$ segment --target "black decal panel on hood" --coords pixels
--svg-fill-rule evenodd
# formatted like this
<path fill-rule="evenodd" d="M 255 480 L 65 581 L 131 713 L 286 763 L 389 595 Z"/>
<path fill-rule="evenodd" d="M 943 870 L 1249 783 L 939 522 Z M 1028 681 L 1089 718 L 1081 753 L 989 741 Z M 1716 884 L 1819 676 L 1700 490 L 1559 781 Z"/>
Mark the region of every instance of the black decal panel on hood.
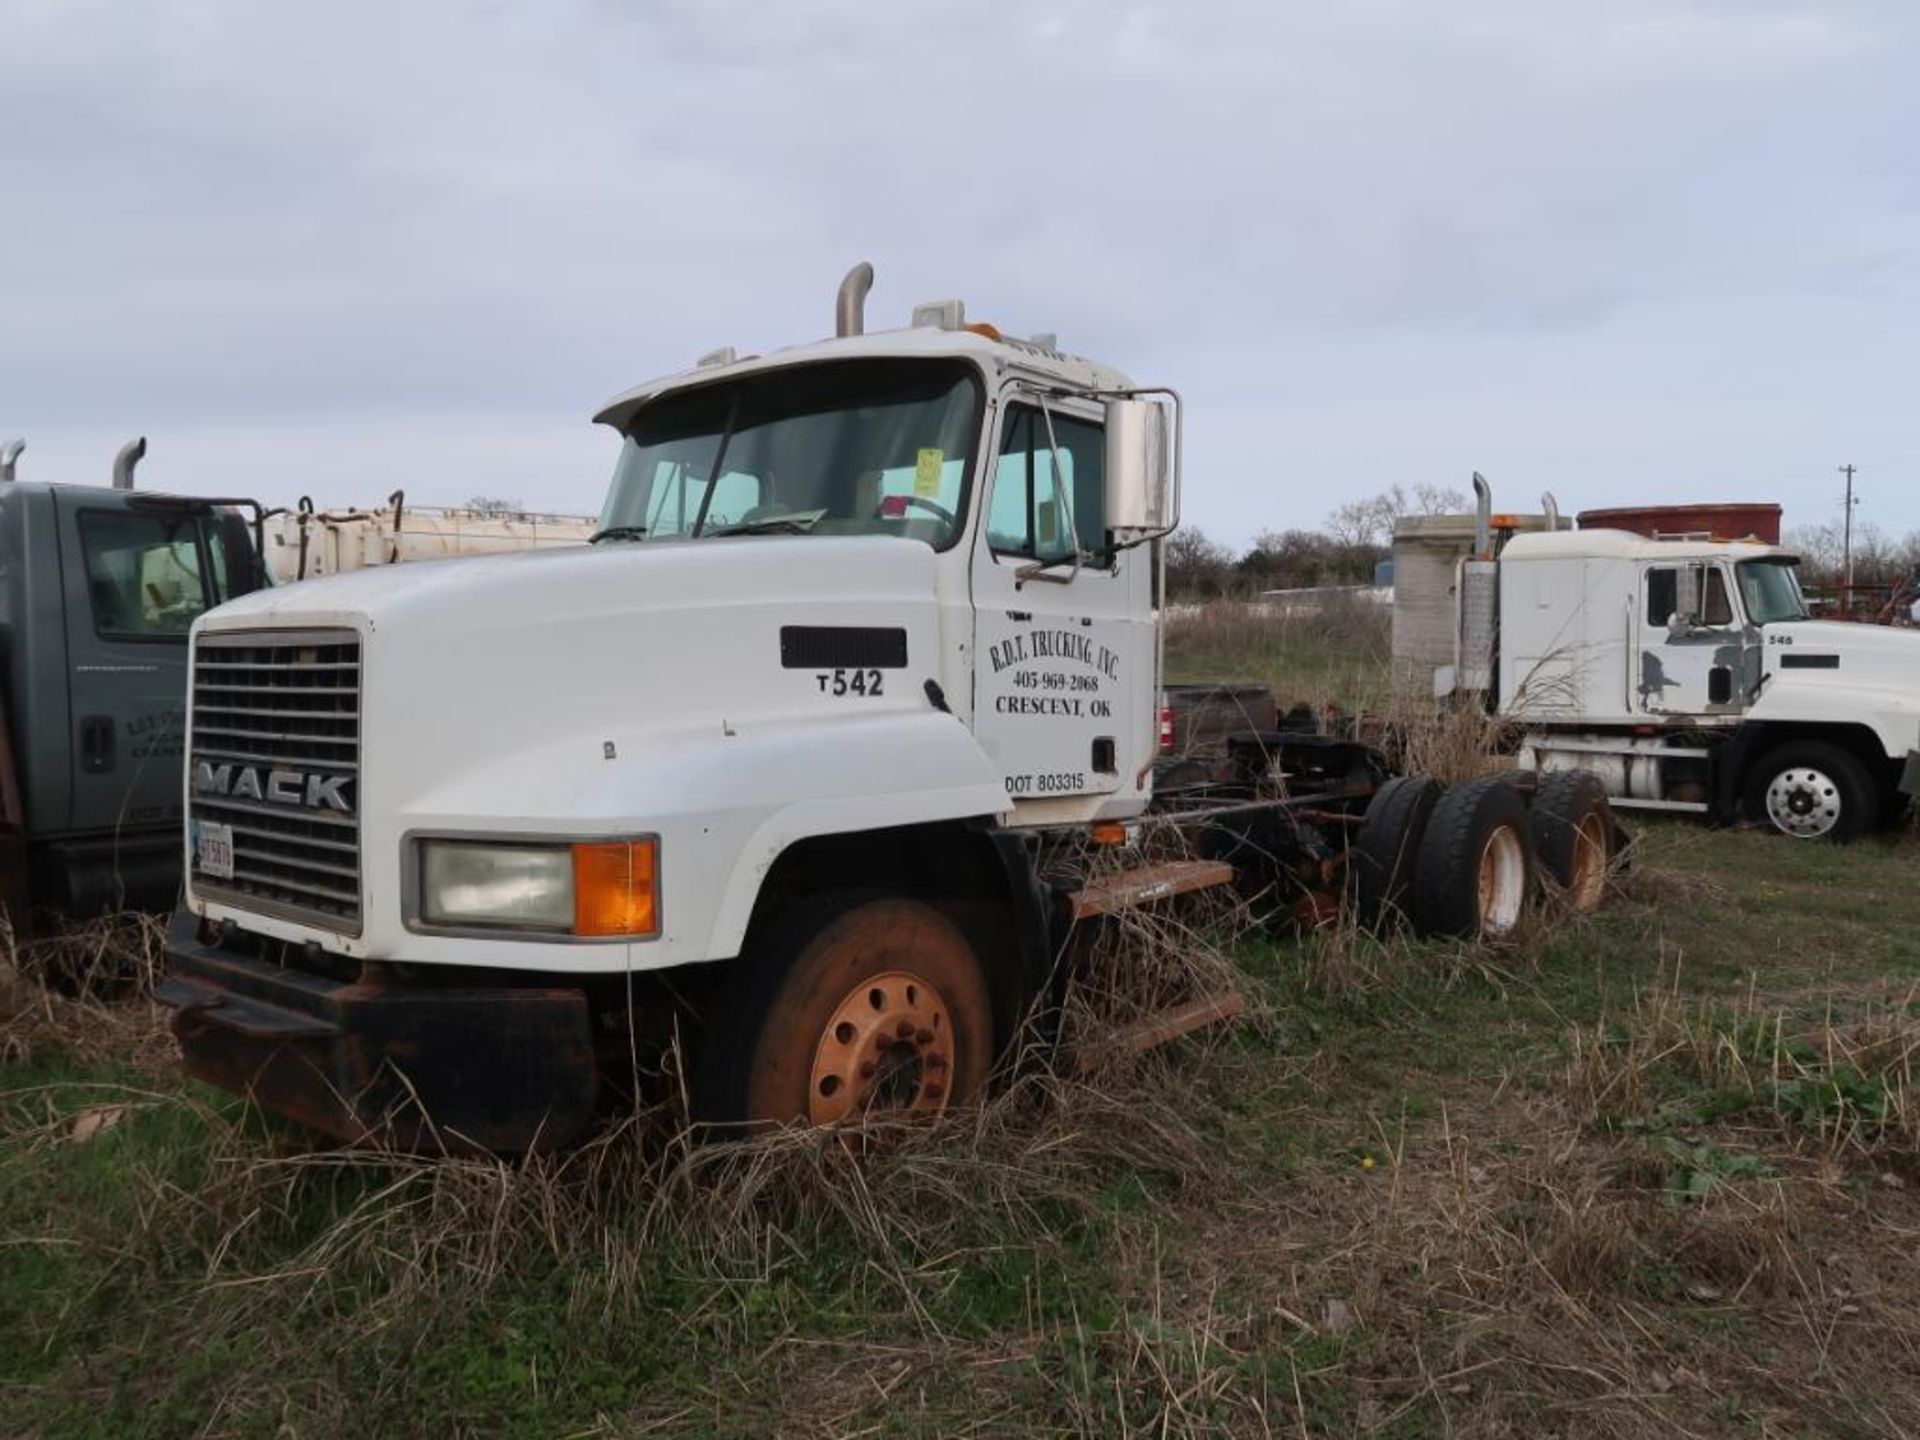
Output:
<path fill-rule="evenodd" d="M 903 668 L 907 665 L 907 633 L 904 627 L 880 627 L 781 626 L 781 666 L 786 669 Z"/>

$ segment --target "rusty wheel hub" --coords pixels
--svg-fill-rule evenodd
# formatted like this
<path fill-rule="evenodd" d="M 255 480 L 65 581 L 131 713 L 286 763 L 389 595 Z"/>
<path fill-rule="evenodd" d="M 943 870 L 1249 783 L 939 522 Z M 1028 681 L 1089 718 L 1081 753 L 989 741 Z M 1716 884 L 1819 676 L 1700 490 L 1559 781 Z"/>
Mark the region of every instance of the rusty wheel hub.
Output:
<path fill-rule="evenodd" d="M 1481 935 L 1486 938 L 1500 938 L 1510 933 L 1518 922 L 1525 899 L 1527 873 L 1526 854 L 1517 831 L 1503 824 L 1488 837 L 1476 871 L 1477 896 Z"/>
<path fill-rule="evenodd" d="M 901 972 L 885 972 L 860 983 L 843 998 L 830 1017 L 816 1047 L 809 1090 L 809 1120 L 817 1126 L 882 1111 L 935 1113 L 945 1108 L 954 1072 L 954 1040 L 951 1020 L 940 994 L 923 979 Z"/>
<path fill-rule="evenodd" d="M 1606 822 L 1597 812 L 1584 818 L 1575 835 L 1572 862 L 1572 883 L 1568 889 L 1576 911 L 1587 912 L 1597 908 L 1603 896 L 1607 878 L 1609 849 Z"/>

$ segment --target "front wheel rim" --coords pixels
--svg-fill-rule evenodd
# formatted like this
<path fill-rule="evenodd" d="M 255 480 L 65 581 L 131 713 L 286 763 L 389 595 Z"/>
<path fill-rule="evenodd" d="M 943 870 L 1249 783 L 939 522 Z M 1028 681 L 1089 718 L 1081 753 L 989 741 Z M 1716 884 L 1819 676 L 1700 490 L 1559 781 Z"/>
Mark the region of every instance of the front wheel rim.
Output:
<path fill-rule="evenodd" d="M 1503 824 L 1488 837 L 1477 867 L 1477 896 L 1480 931 L 1483 936 L 1499 937 L 1510 933 L 1518 922 L 1525 896 L 1526 865 L 1524 848 L 1516 830 Z"/>
<path fill-rule="evenodd" d="M 1796 838 L 1814 839 L 1829 835 L 1840 822 L 1844 803 L 1837 783 L 1825 771 L 1803 766 L 1780 771 L 1769 784 L 1766 793 L 1766 810 L 1770 822 L 1783 833 Z"/>
<path fill-rule="evenodd" d="M 817 1042 L 809 1078 L 808 1117 L 811 1124 L 824 1125 L 880 1114 L 935 1114 L 946 1109 L 953 1081 L 956 1044 L 950 1011 L 939 991 L 922 977 L 891 970 L 864 980 L 850 989 L 832 1011 Z"/>

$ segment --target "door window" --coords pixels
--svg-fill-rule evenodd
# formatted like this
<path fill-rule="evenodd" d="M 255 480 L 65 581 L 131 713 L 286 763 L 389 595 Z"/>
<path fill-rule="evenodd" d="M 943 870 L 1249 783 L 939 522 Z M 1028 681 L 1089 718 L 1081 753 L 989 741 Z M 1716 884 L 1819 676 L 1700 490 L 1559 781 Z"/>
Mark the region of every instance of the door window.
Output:
<path fill-rule="evenodd" d="M 1646 622 L 1650 627 L 1664 628 L 1681 606 L 1681 568 L 1674 565 L 1649 568 L 1646 574 Z M 1706 626 L 1727 626 L 1734 622 L 1732 605 L 1723 570 L 1718 565 L 1696 566 L 1694 572 L 1694 585 L 1704 584 L 1699 621 Z"/>
<path fill-rule="evenodd" d="M 183 638 L 192 623 L 209 605 L 209 587 L 202 573 L 207 550 L 198 517 L 131 512 L 84 511 L 77 517 L 95 631 L 103 639 Z"/>
<path fill-rule="evenodd" d="M 1646 576 L 1646 622 L 1650 627 L 1665 628 L 1678 608 L 1678 570 L 1670 566 L 1649 569 Z"/>
<path fill-rule="evenodd" d="M 202 531 L 211 564 L 211 604 L 220 604 L 257 588 L 263 581 L 252 530 L 240 514 L 231 510 L 223 510 L 202 521 Z"/>
<path fill-rule="evenodd" d="M 1707 569 L 1705 595 L 1702 614 L 1704 624 L 1711 626 L 1726 626 L 1733 624 L 1733 613 L 1729 595 L 1723 572 L 1717 565 Z"/>
<path fill-rule="evenodd" d="M 1076 544 L 1091 566 L 1111 565 L 1104 515 L 1104 435 L 1100 426 L 1053 411 L 1050 434 L 1047 418 L 1036 406 L 1009 406 L 987 517 L 988 542 L 994 553 L 1050 562 L 1072 560 Z M 1061 484 L 1055 479 L 1056 444 Z"/>

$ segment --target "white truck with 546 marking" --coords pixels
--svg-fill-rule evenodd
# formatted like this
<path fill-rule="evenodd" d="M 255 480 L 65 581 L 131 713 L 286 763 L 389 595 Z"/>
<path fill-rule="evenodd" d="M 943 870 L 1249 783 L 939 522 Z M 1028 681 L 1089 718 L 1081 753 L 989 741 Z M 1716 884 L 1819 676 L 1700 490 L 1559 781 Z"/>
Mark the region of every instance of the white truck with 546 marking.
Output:
<path fill-rule="evenodd" d="M 1600 776 L 1618 806 L 1696 814 L 1717 821 L 1752 820 L 1795 838 L 1849 842 L 1896 814 L 1920 788 L 1920 632 L 1877 625 L 1814 619 L 1801 593 L 1793 551 L 1760 540 L 1685 533 L 1668 538 L 1609 528 L 1566 529 L 1550 499 L 1542 517 L 1494 516 L 1486 483 L 1478 474 L 1478 535 L 1448 573 L 1426 563 L 1411 568 L 1395 602 L 1413 618 L 1445 609 L 1453 621 L 1452 663 L 1432 669 L 1434 691 L 1483 704 L 1518 732 L 1521 767 L 1544 773 L 1577 769 Z M 1396 615 L 1396 634 L 1421 633 Z M 1401 538 L 1418 552 L 1417 524 Z"/>

